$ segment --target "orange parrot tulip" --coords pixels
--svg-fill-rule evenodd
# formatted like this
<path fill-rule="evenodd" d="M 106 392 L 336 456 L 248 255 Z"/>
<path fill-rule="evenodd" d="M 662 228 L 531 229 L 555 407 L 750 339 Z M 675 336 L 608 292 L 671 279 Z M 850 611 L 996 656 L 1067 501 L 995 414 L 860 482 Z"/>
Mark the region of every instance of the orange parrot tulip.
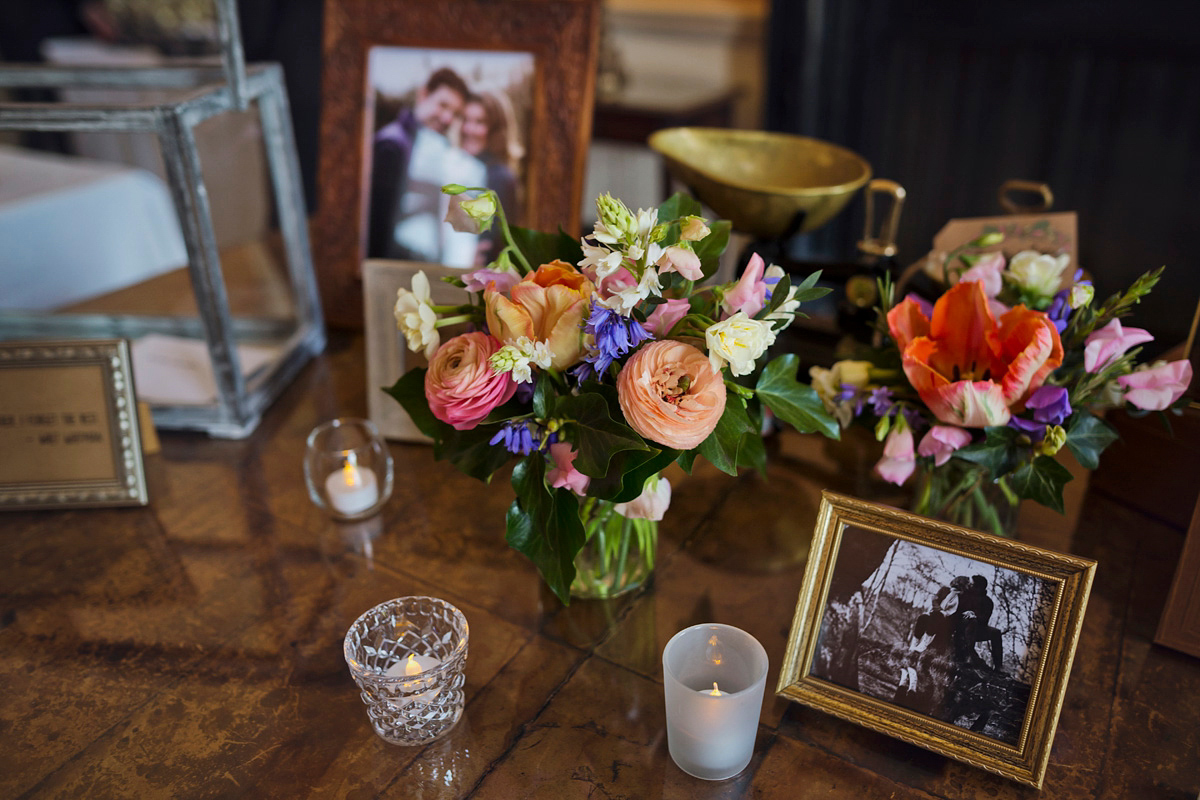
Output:
<path fill-rule="evenodd" d="M 1017 306 L 995 319 L 981 284 L 975 281 L 957 284 L 937 300 L 930 320 L 913 299 L 905 299 L 887 314 L 889 329 L 901 352 L 905 374 L 931 412 L 943 423 L 965 427 L 981 427 L 1007 424 L 1011 414 L 1022 411 L 1026 400 L 1062 362 L 1063 350 L 1059 334 L 1045 313 Z"/>

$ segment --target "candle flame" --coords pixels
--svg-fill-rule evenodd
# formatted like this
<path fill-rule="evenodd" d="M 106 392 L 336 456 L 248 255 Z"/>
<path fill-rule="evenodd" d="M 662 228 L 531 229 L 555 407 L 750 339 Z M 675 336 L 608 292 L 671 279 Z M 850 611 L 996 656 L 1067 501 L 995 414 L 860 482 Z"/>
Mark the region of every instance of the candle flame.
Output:
<path fill-rule="evenodd" d="M 353 461 L 348 461 L 343 465 L 342 472 L 343 480 L 346 486 L 351 487 L 355 487 L 362 484 L 362 480 L 360 472 L 356 467 Z"/>
<path fill-rule="evenodd" d="M 721 696 L 722 694 L 718 687 L 718 683 L 714 681 L 713 684 L 713 689 L 709 692 L 706 693 L 712 696 Z"/>
<path fill-rule="evenodd" d="M 405 676 L 412 676 L 422 673 L 422 668 L 415 658 L 415 654 L 410 654 L 405 664 Z"/>

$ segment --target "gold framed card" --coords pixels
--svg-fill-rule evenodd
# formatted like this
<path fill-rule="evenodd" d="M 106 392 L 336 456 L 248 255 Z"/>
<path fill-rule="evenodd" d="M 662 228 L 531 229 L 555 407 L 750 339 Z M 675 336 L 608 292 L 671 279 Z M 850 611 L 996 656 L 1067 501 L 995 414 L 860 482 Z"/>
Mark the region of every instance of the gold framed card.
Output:
<path fill-rule="evenodd" d="M 79 506 L 119 506 L 144 505 L 148 502 L 128 344 L 122 340 L 0 342 L 0 481 L 0 509 L 28 509 Z"/>
<path fill-rule="evenodd" d="M 1041 788 L 1094 573 L 1095 561 L 1053 552 L 827 491 L 824 496 L 776 693 L 787 698 L 981 768 Z"/>

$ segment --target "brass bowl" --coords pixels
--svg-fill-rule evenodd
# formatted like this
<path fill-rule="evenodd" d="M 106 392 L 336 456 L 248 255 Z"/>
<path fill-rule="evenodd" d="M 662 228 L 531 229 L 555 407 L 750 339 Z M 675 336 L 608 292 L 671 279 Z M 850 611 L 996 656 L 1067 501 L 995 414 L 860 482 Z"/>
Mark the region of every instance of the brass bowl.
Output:
<path fill-rule="evenodd" d="M 723 218 L 731 220 L 733 229 L 767 239 L 777 239 L 788 233 L 798 213 L 804 212 L 802 223 L 793 233 L 810 231 L 820 227 L 842 210 L 849 200 L 871 177 L 871 166 L 860 156 L 847 149 L 816 139 L 772 132 L 695 127 L 680 127 L 661 130 L 649 136 L 649 146 L 664 156 L 671 174 L 690 188 L 697 198 Z"/>

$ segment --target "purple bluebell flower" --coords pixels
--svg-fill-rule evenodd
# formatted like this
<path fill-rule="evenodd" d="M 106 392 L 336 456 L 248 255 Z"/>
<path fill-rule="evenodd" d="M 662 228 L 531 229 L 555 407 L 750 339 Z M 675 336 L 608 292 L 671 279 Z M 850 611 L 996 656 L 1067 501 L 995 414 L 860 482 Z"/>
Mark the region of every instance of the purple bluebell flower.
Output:
<path fill-rule="evenodd" d="M 510 420 L 505 422 L 498 433 L 489 440 L 490 445 L 502 444 L 510 453 L 524 456 L 540 449 L 530 426 L 536 427 L 536 423 L 526 420 Z"/>
<path fill-rule="evenodd" d="M 1046 428 L 1046 424 L 1029 420 L 1014 415 L 1009 419 L 1008 426 L 1028 435 L 1034 443 L 1039 443 L 1044 437 Z"/>
<path fill-rule="evenodd" d="M 585 362 L 592 366 L 591 372 L 598 376 L 603 376 L 612 362 L 635 348 L 641 343 L 654 337 L 640 322 L 630 317 L 626 317 L 613 310 L 595 303 L 584 327 L 585 332 L 593 336 L 594 349 L 584 357 Z M 587 376 L 582 376 L 587 370 L 579 369 L 574 374 L 582 381 Z"/>
<path fill-rule="evenodd" d="M 765 299 L 768 303 L 772 298 L 773 292 L 775 287 L 783 276 L 771 276 L 762 278 L 761 281 L 765 286 Z"/>
<path fill-rule="evenodd" d="M 1048 425 L 1061 425 L 1072 413 L 1067 389 L 1057 386 L 1044 385 L 1033 392 L 1026 402 L 1026 407 L 1032 409 L 1034 420 L 1040 423 Z"/>
<path fill-rule="evenodd" d="M 535 384 L 533 380 L 522 383 L 517 383 L 514 395 L 515 399 L 521 404 L 527 404 L 532 401 L 535 391 Z"/>
<path fill-rule="evenodd" d="M 893 412 L 894 403 L 891 390 L 886 387 L 880 387 L 870 391 L 868 401 L 872 408 L 874 414 L 879 417 L 884 417 L 889 415 Z"/>
<path fill-rule="evenodd" d="M 1050 305 L 1046 310 L 1047 317 L 1054 325 L 1059 334 L 1062 334 L 1068 324 L 1068 319 L 1071 309 L 1068 301 L 1070 290 L 1064 289 L 1056 293 Z"/>
<path fill-rule="evenodd" d="M 851 383 L 841 383 L 840 390 L 834 397 L 834 401 L 839 404 L 850 401 L 854 401 L 854 415 L 857 416 L 861 414 L 863 409 L 865 399 L 863 394 L 859 387 Z"/>

